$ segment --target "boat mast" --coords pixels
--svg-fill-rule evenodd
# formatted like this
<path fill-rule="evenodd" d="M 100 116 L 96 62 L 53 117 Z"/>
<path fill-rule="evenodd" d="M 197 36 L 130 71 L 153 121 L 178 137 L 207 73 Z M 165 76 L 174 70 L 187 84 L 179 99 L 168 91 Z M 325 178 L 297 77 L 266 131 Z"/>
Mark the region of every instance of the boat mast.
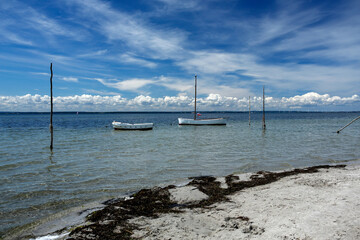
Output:
<path fill-rule="evenodd" d="M 196 109 L 197 95 L 197 75 L 195 75 L 195 97 L 194 112 L 194 120 L 196 120 L 197 113 Z"/>

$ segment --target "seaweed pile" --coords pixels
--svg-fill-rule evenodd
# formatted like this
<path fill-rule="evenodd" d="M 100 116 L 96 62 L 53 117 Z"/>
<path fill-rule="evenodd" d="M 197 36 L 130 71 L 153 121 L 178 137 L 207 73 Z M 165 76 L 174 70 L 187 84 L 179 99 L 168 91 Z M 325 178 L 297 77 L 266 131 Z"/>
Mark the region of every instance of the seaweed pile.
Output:
<path fill-rule="evenodd" d="M 244 189 L 250 188 L 271 183 L 285 177 L 299 174 L 312 173 L 318 172 L 319 169 L 338 168 L 343 168 L 347 165 L 321 165 L 306 168 L 280 172 L 269 172 L 261 171 L 252 175 L 248 181 L 239 181 L 239 176 L 229 175 L 225 177 L 228 188 L 221 188 L 221 183 L 217 181 L 215 177 L 210 176 L 194 177 L 188 185 L 195 186 L 202 192 L 209 196 L 208 198 L 200 201 L 188 204 L 179 204 L 171 200 L 169 189 L 176 188 L 172 185 L 162 188 L 158 187 L 150 189 L 143 189 L 127 198 L 115 199 L 110 200 L 104 203 L 106 207 L 90 214 L 87 218 L 89 224 L 78 227 L 72 231 L 67 239 L 72 240 L 109 239 L 133 239 L 131 236 L 133 232 L 137 228 L 136 224 L 131 224 L 127 221 L 133 218 L 142 216 L 155 218 L 162 213 L 179 213 L 185 208 L 192 208 L 207 207 L 214 203 L 228 200 L 227 196 Z"/>

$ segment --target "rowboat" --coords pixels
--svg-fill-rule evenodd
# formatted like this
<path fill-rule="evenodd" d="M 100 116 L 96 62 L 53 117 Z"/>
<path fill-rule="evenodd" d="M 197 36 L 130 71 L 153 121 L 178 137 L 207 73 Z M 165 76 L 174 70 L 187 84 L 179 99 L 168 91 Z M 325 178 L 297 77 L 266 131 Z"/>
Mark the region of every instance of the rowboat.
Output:
<path fill-rule="evenodd" d="M 226 119 L 224 118 L 204 119 L 197 119 L 197 116 L 199 116 L 202 114 L 197 113 L 197 105 L 196 107 L 197 99 L 197 75 L 195 75 L 195 94 L 194 111 L 194 115 L 193 119 L 183 118 L 178 118 L 178 121 L 179 125 L 226 125 Z"/>
<path fill-rule="evenodd" d="M 152 130 L 154 124 L 152 123 L 135 123 L 137 124 L 126 123 L 113 121 L 112 124 L 113 128 L 116 130 Z"/>

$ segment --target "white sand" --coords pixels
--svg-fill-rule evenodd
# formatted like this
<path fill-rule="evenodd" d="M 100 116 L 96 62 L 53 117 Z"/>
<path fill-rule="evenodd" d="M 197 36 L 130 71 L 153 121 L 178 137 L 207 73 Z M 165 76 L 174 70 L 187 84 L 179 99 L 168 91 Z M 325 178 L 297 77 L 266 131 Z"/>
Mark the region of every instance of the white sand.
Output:
<path fill-rule="evenodd" d="M 230 196 L 231 202 L 213 204 L 209 209 L 199 209 L 187 210 L 183 213 L 175 214 L 164 214 L 156 219 L 142 217 L 130 221 L 139 224 L 140 230 L 134 232 L 133 237 L 138 237 L 142 239 L 295 239 L 360 239 L 360 168 L 353 166 L 342 169 L 336 169 L 322 170 L 318 173 L 302 174 L 284 178 L 274 183 L 245 190 Z M 205 197 L 191 186 L 174 192 L 173 199 L 177 198 L 182 203 L 189 201 L 196 201 Z M 190 197 L 192 191 L 196 196 Z"/>
<path fill-rule="evenodd" d="M 170 189 L 169 191 L 171 195 L 170 199 L 173 201 L 177 202 L 179 204 L 183 204 L 191 202 L 197 202 L 208 198 L 208 196 L 193 186 L 181 186 L 183 187 L 178 187 L 174 189 Z"/>

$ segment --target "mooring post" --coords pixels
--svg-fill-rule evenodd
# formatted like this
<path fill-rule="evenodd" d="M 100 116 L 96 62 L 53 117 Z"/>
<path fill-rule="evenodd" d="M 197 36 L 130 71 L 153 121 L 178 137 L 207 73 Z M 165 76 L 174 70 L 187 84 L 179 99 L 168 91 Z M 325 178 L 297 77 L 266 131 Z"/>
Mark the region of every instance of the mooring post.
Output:
<path fill-rule="evenodd" d="M 263 130 L 267 129 L 266 128 L 265 117 L 265 88 L 263 85 L 263 118 L 262 116 Z"/>
<path fill-rule="evenodd" d="M 53 88 L 52 81 L 53 75 L 52 64 L 51 62 L 50 69 L 51 73 L 50 80 L 50 95 L 51 105 L 50 122 L 50 128 L 49 126 L 51 135 L 50 149 L 53 150 Z"/>
<path fill-rule="evenodd" d="M 250 95 L 249 97 L 249 127 L 251 124 L 251 112 L 250 99 Z"/>
<path fill-rule="evenodd" d="M 194 120 L 196 120 L 197 114 L 197 105 L 196 107 L 197 99 L 197 75 L 195 75 L 195 95 L 194 110 Z"/>

